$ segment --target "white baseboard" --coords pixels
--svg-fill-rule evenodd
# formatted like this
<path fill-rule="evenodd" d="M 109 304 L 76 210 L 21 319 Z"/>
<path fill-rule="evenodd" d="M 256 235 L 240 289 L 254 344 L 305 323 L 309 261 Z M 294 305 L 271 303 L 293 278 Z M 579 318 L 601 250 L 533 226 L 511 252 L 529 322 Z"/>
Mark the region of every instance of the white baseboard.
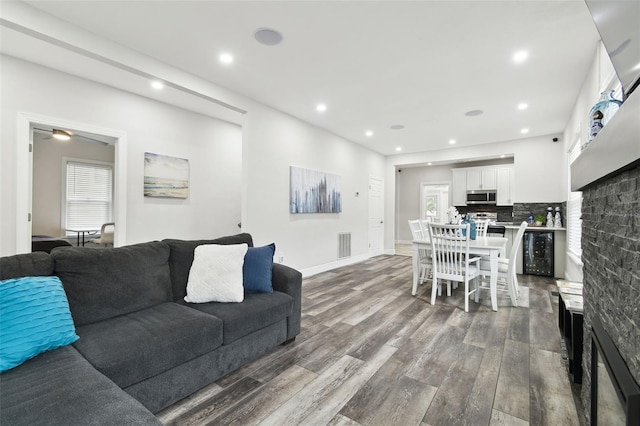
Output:
<path fill-rule="evenodd" d="M 396 244 L 407 244 L 409 245 L 413 243 L 413 241 L 411 240 L 396 240 Z"/>
<path fill-rule="evenodd" d="M 383 253 L 369 253 L 360 255 L 338 260 L 338 261 L 328 263 L 300 270 L 303 277 L 309 277 L 320 273 L 325 272 L 341 267 L 364 261 L 370 258 L 378 255 Z"/>

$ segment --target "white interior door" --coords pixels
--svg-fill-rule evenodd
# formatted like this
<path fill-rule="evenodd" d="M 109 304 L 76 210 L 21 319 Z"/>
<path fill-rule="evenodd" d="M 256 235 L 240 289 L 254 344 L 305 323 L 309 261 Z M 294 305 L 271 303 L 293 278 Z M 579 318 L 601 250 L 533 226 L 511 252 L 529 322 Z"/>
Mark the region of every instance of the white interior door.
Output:
<path fill-rule="evenodd" d="M 369 182 L 369 251 L 372 253 L 382 253 L 383 249 L 384 235 L 384 220 L 383 185 L 383 180 L 379 178 L 370 177 Z"/>

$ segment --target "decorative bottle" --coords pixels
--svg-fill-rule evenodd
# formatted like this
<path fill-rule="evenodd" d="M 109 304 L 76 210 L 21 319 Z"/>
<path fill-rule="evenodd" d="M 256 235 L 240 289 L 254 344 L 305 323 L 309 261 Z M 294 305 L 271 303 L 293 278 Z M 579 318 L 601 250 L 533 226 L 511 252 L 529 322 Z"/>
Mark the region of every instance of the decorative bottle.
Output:
<path fill-rule="evenodd" d="M 589 142 L 591 142 L 603 127 L 604 127 L 617 111 L 622 104 L 622 102 L 614 98 L 613 97 L 614 90 L 608 90 L 601 93 L 600 100 L 591 108 L 589 115 Z"/>
<path fill-rule="evenodd" d="M 549 227 L 554 227 L 554 222 L 553 215 L 551 211 L 549 211 L 546 218 L 546 226 Z"/>
<path fill-rule="evenodd" d="M 555 210 L 555 214 L 554 223 L 555 227 L 561 228 L 562 226 L 562 221 L 561 216 L 560 207 L 556 207 Z"/>

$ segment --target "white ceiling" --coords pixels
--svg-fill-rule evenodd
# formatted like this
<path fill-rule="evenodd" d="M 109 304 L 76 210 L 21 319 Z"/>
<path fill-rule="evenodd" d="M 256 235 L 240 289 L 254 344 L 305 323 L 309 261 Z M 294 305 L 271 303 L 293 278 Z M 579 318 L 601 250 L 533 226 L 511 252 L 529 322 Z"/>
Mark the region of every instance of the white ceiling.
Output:
<path fill-rule="evenodd" d="M 26 1 L 29 5 L 119 44 L 254 99 L 386 155 L 395 154 L 397 145 L 406 153 L 448 148 L 450 138 L 463 146 L 562 133 L 593 57 L 599 36 L 582 0 L 560 1 L 232 1 Z M 252 33 L 265 26 L 281 32 L 284 38 L 279 46 L 265 46 L 256 42 Z M 222 65 L 216 57 L 225 50 L 236 57 L 232 65 Z M 528 50 L 529 58 L 520 65 L 511 60 L 517 50 Z M 314 110 L 318 101 L 328 104 L 327 112 L 320 114 Z M 463 113 L 478 109 L 485 111 L 481 116 L 468 117 Z M 530 107 L 522 112 L 515 107 L 523 101 Z M 403 124 L 404 130 L 391 130 L 390 125 Z M 375 133 L 370 139 L 363 134 L 368 129 Z M 529 128 L 529 134 L 522 135 L 520 129 Z"/>

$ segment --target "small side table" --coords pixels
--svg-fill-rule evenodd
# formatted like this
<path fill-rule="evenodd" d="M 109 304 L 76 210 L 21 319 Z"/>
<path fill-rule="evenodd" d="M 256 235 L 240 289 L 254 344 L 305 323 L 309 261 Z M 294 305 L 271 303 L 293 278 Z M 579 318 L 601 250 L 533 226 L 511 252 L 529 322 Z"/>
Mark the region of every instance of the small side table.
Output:
<path fill-rule="evenodd" d="M 583 285 L 580 283 L 575 283 L 562 280 L 557 280 L 557 284 L 559 292 L 559 314 L 558 323 L 561 335 L 564 340 L 569 361 L 569 372 L 572 376 L 574 383 L 581 384 L 583 371 L 582 366 L 583 342 Z"/>
<path fill-rule="evenodd" d="M 91 235 L 95 235 L 101 229 L 88 228 L 90 229 L 66 229 L 66 231 L 71 232 L 76 232 L 77 234 L 77 246 L 81 246 L 79 245 L 85 246 L 85 234 Z M 81 238 L 81 234 L 82 236 L 82 241 Z"/>

